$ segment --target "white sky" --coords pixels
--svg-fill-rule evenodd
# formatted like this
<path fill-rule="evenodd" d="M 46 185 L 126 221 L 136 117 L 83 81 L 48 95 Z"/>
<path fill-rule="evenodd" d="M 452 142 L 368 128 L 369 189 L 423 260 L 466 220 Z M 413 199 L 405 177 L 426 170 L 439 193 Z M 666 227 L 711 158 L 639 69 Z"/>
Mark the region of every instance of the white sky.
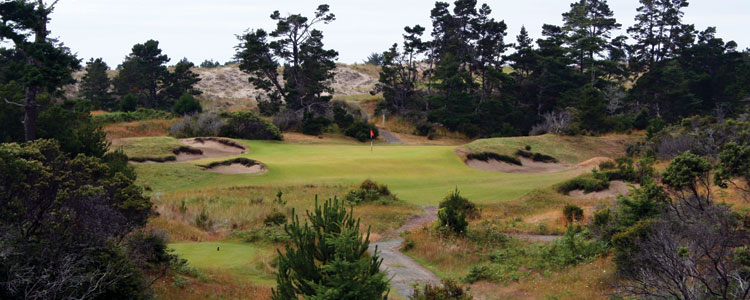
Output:
<path fill-rule="evenodd" d="M 419 24 L 428 28 L 424 38 L 429 38 L 429 14 L 435 2 L 431 0 L 322 0 L 316 1 L 302 0 L 61 0 L 52 16 L 50 28 L 53 36 L 59 38 L 85 61 L 92 57 L 102 57 L 113 69 L 129 52 L 133 45 L 151 39 L 159 40 L 161 48 L 175 63 L 184 56 L 197 64 L 208 58 L 224 62 L 232 58 L 238 43 L 235 36 L 250 28 L 272 29 L 273 23 L 269 16 L 275 9 L 285 13 L 301 13 L 309 17 L 319 3 L 327 3 L 338 19 L 332 23 L 318 27 L 324 32 L 326 47 L 339 51 L 339 61 L 346 63 L 361 62 L 368 54 L 385 50 L 394 42 L 402 42 L 403 26 Z M 719 37 L 737 42 L 742 50 L 750 46 L 750 36 L 747 32 L 750 15 L 750 0 L 692 0 L 686 11 L 684 22 L 695 24 L 699 30 L 716 25 Z M 574 0 L 490 0 L 485 2 L 493 9 L 492 17 L 505 21 L 508 26 L 508 41 L 512 42 L 523 24 L 534 39 L 539 38 L 543 23 L 561 25 L 561 14 L 569 9 L 569 4 Z M 632 24 L 638 0 L 609 0 L 610 5 L 619 23 L 623 24 L 623 30 Z"/>

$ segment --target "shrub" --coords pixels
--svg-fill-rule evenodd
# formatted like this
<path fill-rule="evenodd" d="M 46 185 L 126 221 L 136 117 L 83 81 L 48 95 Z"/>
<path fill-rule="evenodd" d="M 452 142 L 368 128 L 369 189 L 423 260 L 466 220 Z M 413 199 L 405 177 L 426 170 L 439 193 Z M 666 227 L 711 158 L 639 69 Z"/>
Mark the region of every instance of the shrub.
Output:
<path fill-rule="evenodd" d="M 331 125 L 332 121 L 320 115 L 316 116 L 311 113 L 306 113 L 302 121 L 301 130 L 303 134 L 312 135 L 320 135 L 327 127 Z"/>
<path fill-rule="evenodd" d="M 588 229 L 571 225 L 568 229 L 563 237 L 546 246 L 542 252 L 542 259 L 549 265 L 554 268 L 559 269 L 563 268 L 569 265 L 581 263 L 589 261 L 607 249 L 606 242 L 593 239 Z"/>
<path fill-rule="evenodd" d="M 609 188 L 609 181 L 593 178 L 589 175 L 584 175 L 571 179 L 560 184 L 555 188 L 558 192 L 566 195 L 570 192 L 574 190 L 582 190 L 587 193 L 604 190 Z"/>
<path fill-rule="evenodd" d="M 267 226 L 276 226 L 284 224 L 287 222 L 287 218 L 285 214 L 281 212 L 277 211 L 275 211 L 270 214 L 266 216 L 264 220 L 264 224 Z"/>
<path fill-rule="evenodd" d="M 528 151 L 522 150 L 517 150 L 516 155 L 527 158 L 531 159 L 534 161 L 542 162 L 547 163 L 555 163 L 559 161 L 555 158 L 551 156 L 539 153 L 533 153 Z"/>
<path fill-rule="evenodd" d="M 272 116 L 277 114 L 281 110 L 282 102 L 278 97 L 274 97 L 269 99 L 257 99 L 257 104 L 260 114 L 264 116 Z"/>
<path fill-rule="evenodd" d="M 599 170 L 602 170 L 613 169 L 617 166 L 615 166 L 615 162 L 611 161 L 605 161 L 599 164 Z"/>
<path fill-rule="evenodd" d="M 171 135 L 180 138 L 191 137 L 214 136 L 218 135 L 221 128 L 225 123 L 216 112 L 205 112 L 199 114 L 189 115 L 184 117 L 178 122 L 171 126 Z"/>
<path fill-rule="evenodd" d="M 471 159 L 478 160 L 486 162 L 490 160 L 495 160 L 504 162 L 521 166 L 522 162 L 516 158 L 507 155 L 494 153 L 495 152 L 482 152 L 478 153 L 471 153 L 467 155 L 467 159 Z"/>
<path fill-rule="evenodd" d="M 191 94 L 185 93 L 177 100 L 173 107 L 173 111 L 175 114 L 182 115 L 202 112 L 202 107 L 199 101 L 192 96 Z"/>
<path fill-rule="evenodd" d="M 137 97 L 134 94 L 130 93 L 120 99 L 119 106 L 119 110 L 125 112 L 135 111 L 137 107 L 138 101 Z"/>
<path fill-rule="evenodd" d="M 358 204 L 366 202 L 376 202 L 382 204 L 389 204 L 398 200 L 398 198 L 393 195 L 385 184 L 379 185 L 375 182 L 369 179 L 367 179 L 362 182 L 359 189 L 349 191 L 345 198 L 349 203 Z"/>
<path fill-rule="evenodd" d="M 205 209 L 204 207 L 201 212 L 195 219 L 196 226 L 204 230 L 206 230 L 210 229 L 213 225 L 213 223 Z"/>
<path fill-rule="evenodd" d="M 349 127 L 354 123 L 355 119 L 346 109 L 343 104 L 339 105 L 336 105 L 333 107 L 334 121 L 340 129 L 345 129 Z"/>
<path fill-rule="evenodd" d="M 524 149 L 527 151 L 531 151 L 532 147 L 530 145 L 526 145 Z"/>
<path fill-rule="evenodd" d="M 98 123 L 103 124 L 148 120 L 157 119 L 168 119 L 173 117 L 172 113 L 166 111 L 142 108 L 137 109 L 137 110 L 125 112 L 111 112 L 91 116 L 92 120 Z"/>
<path fill-rule="evenodd" d="M 440 227 L 447 229 L 454 233 L 459 234 L 464 234 L 468 224 L 466 220 L 467 216 L 472 217 L 478 217 L 478 212 L 474 204 L 469 201 L 465 198 L 460 196 L 460 192 L 456 189 L 456 190 L 447 195 L 439 205 L 438 218 Z"/>
<path fill-rule="evenodd" d="M 579 207 L 575 205 L 571 204 L 566 204 L 564 208 L 563 209 L 563 214 L 566 219 L 568 223 L 572 223 L 573 221 L 577 221 L 579 222 L 583 220 L 584 214 L 584 210 Z"/>
<path fill-rule="evenodd" d="M 422 288 L 414 287 L 413 294 L 408 298 L 411 300 L 471 300 L 474 298 L 468 293 L 469 289 L 465 289 L 454 280 L 450 279 L 446 279 L 442 281 L 442 286 L 427 284 Z"/>
<path fill-rule="evenodd" d="M 355 121 L 350 127 L 345 130 L 345 135 L 352 137 L 356 139 L 361 142 L 364 142 L 370 139 L 370 130 L 375 134 L 372 138 L 376 138 L 380 135 L 378 129 L 375 125 L 362 121 Z"/>
<path fill-rule="evenodd" d="M 222 136 L 245 139 L 278 140 L 282 140 L 283 136 L 277 127 L 271 123 L 258 117 L 250 111 L 235 111 L 237 112 L 227 113 L 225 124 L 220 128 L 219 133 Z"/>

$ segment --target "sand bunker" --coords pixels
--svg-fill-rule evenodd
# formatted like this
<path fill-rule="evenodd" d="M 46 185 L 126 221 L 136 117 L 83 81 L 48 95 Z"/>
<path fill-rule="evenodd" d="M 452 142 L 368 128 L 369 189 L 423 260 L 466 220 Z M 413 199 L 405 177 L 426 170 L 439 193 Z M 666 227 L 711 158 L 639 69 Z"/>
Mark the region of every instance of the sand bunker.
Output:
<path fill-rule="evenodd" d="M 217 158 L 233 156 L 245 153 L 246 152 L 246 148 L 240 144 L 228 139 L 211 137 L 204 138 L 192 138 L 180 139 L 180 141 L 187 146 L 176 149 L 175 150 L 176 161 L 180 162 L 208 158 Z M 183 151 L 178 151 L 182 149 Z"/>
<path fill-rule="evenodd" d="M 259 164 L 251 166 L 246 166 L 240 163 L 234 163 L 227 165 L 221 165 L 204 169 L 207 171 L 218 173 L 227 174 L 257 174 L 265 172 L 267 170 L 265 166 Z"/>
<path fill-rule="evenodd" d="M 620 195 L 628 195 L 630 191 L 630 188 L 627 182 L 616 180 L 610 181 L 610 186 L 608 189 L 596 192 L 585 194 L 583 190 L 575 190 L 571 191 L 568 195 L 573 197 L 587 199 L 605 199 L 614 198 Z M 635 187 L 639 187 L 639 185 L 635 185 Z"/>
<path fill-rule="evenodd" d="M 227 161 L 214 162 L 210 164 L 201 166 L 204 170 L 217 173 L 228 174 L 258 174 L 267 171 L 267 168 L 261 163 L 257 161 L 251 159 L 245 158 L 234 158 L 236 159 L 226 160 Z"/>
<path fill-rule="evenodd" d="M 474 159 L 465 160 L 466 165 L 473 168 L 481 170 L 490 171 L 509 173 L 545 173 L 562 171 L 572 169 L 576 167 L 566 163 L 547 163 L 535 161 L 527 158 L 518 157 L 522 164 L 521 166 L 491 159 L 487 161 L 483 161 Z"/>

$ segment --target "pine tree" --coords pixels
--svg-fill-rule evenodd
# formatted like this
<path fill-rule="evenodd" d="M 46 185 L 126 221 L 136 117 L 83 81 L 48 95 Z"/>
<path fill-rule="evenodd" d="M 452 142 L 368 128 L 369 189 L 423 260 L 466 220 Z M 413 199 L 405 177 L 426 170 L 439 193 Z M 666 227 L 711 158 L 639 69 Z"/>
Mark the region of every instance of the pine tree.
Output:
<path fill-rule="evenodd" d="M 272 299 L 281 300 L 297 299 L 301 296 L 307 299 L 386 299 L 389 288 L 388 280 L 385 274 L 378 271 L 382 262 L 376 251 L 371 257 L 366 254 L 369 244 L 369 228 L 365 237 L 361 232 L 359 220 L 353 218 L 353 208 L 348 211 L 342 200 L 329 199 L 320 206 L 316 198 L 314 211 L 307 211 L 307 220 L 304 224 L 300 223 L 299 216 L 293 214 L 291 223 L 284 226 L 290 238 L 283 252 L 279 251 L 279 257 L 277 277 L 277 287 L 273 291 Z"/>
<path fill-rule="evenodd" d="M 597 60 L 608 47 L 611 37 L 611 32 L 620 28 L 621 24 L 617 23 L 613 13 L 610 9 L 606 0 L 581 0 L 571 4 L 571 10 L 563 15 L 563 19 L 565 23 L 564 27 L 569 39 L 568 43 L 572 53 L 577 59 L 581 74 L 588 70 L 591 80 L 591 84 L 595 84 L 596 76 Z"/>
<path fill-rule="evenodd" d="M 641 70 L 645 67 L 652 69 L 654 64 L 666 59 L 674 57 L 679 49 L 678 44 L 682 43 L 681 41 L 690 30 L 687 25 L 682 24 L 683 10 L 690 4 L 685 0 L 640 0 L 641 6 L 637 8 L 637 14 L 635 18 L 636 23 L 627 30 L 635 42 L 632 46 L 632 59 L 631 64 L 634 69 Z"/>
<path fill-rule="evenodd" d="M 171 105 L 169 104 L 182 96 L 182 95 L 187 94 L 194 96 L 202 94 L 202 92 L 194 87 L 200 80 L 199 75 L 190 70 L 196 66 L 193 63 L 187 60 L 187 58 L 183 58 L 174 66 L 174 70 L 168 75 L 165 81 L 165 86 L 161 94 L 163 99 L 165 99 L 165 105 Z"/>
<path fill-rule="evenodd" d="M 114 82 L 118 94 L 125 95 L 132 93 L 136 95 L 147 107 L 155 108 L 162 105 L 162 96 L 159 92 L 168 78 L 169 72 L 165 64 L 170 60 L 159 48 L 159 42 L 154 40 L 149 40 L 142 44 L 137 44 L 133 46 L 131 54 L 126 57 L 124 62 L 118 66 L 119 73 Z"/>
<path fill-rule="evenodd" d="M 334 50 L 323 49 L 323 32 L 312 27 L 321 22 L 327 24 L 335 20 L 335 15 L 329 12 L 329 6 L 324 4 L 318 7 L 313 18 L 308 18 L 299 14 L 295 14 L 284 17 L 276 10 L 270 17 L 277 22 L 276 29 L 269 33 L 262 29 L 248 32 L 238 37 L 241 43 L 237 47 L 236 57 L 240 61 L 239 69 L 251 75 L 248 81 L 265 92 L 264 99 L 257 100 L 274 102 L 283 99 L 288 109 L 311 111 L 320 108 L 330 101 L 334 90 L 328 83 L 334 76 L 335 63 L 338 53 Z M 283 65 L 282 75 L 283 83 L 278 78 L 278 69 Z"/>
<path fill-rule="evenodd" d="M 100 58 L 94 59 L 93 58 L 86 64 L 86 73 L 83 77 L 80 84 L 80 96 L 92 102 L 97 108 L 106 109 L 116 108 L 116 103 L 112 97 L 109 90 L 111 85 L 111 81 L 106 72 L 110 69 L 105 62 Z"/>

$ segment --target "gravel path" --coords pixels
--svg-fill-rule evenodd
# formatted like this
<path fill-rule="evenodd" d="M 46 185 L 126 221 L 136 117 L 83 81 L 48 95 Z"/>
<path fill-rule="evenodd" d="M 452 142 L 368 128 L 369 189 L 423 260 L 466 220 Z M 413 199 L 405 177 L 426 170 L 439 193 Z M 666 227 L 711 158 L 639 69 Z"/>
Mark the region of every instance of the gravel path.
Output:
<path fill-rule="evenodd" d="M 386 272 L 391 279 L 391 287 L 400 295 L 405 298 L 411 296 L 413 290 L 412 285 L 414 283 L 440 285 L 440 280 L 434 273 L 423 267 L 407 256 L 400 252 L 400 248 L 403 241 L 401 238 L 389 239 L 386 238 L 382 241 L 371 243 L 368 250 L 372 254 L 377 246 L 378 254 L 383 260 L 381 267 L 381 271 Z M 437 206 L 426 206 L 424 214 L 410 217 L 406 224 L 391 234 L 397 236 L 402 232 L 418 228 L 431 223 L 437 218 Z"/>
<path fill-rule="evenodd" d="M 383 129 L 379 129 L 379 135 L 383 137 L 386 141 L 386 144 L 402 144 L 402 141 L 397 137 L 390 132 Z"/>

